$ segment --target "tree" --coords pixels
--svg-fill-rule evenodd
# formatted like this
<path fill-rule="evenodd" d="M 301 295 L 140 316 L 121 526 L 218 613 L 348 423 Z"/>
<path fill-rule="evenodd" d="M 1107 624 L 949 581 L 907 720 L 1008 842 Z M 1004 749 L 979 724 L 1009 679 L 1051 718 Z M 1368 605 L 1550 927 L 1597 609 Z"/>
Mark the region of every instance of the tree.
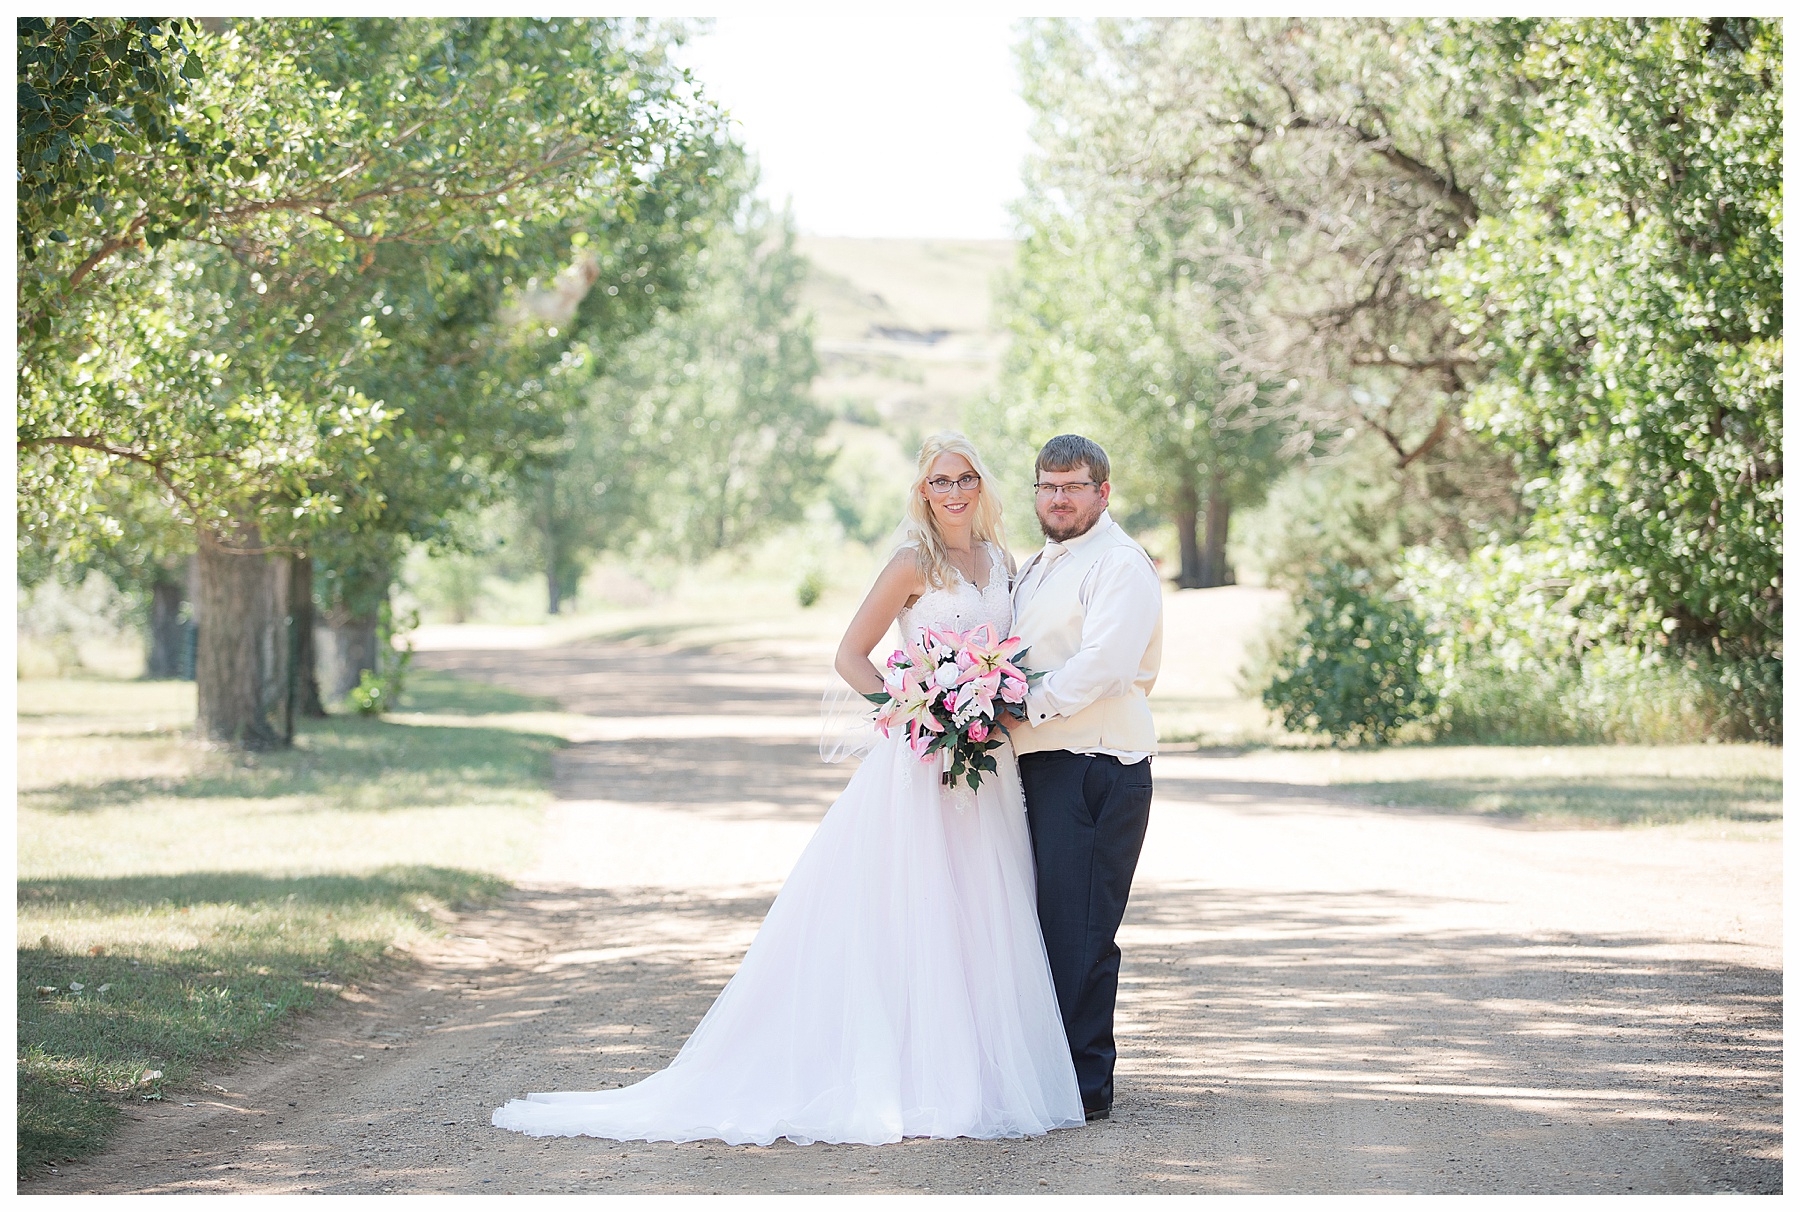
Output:
<path fill-rule="evenodd" d="M 81 583 L 91 572 L 100 572 L 132 605 L 134 615 L 147 634 L 146 677 L 161 679 L 191 676 L 192 654 L 188 646 L 195 614 L 189 586 L 194 555 L 194 530 L 180 523 L 128 476 L 118 475 L 98 481 L 89 509 L 105 523 L 106 541 L 88 545 L 81 559 L 66 558 L 68 545 L 53 535 L 43 535 L 19 552 L 17 579 L 22 590 L 56 577 L 71 586 Z"/>
<path fill-rule="evenodd" d="M 1136 41 L 1119 26 L 1103 22 L 1091 40 L 1064 23 L 1041 26 L 1025 52 L 1026 97 L 1041 114 L 1035 131 L 1038 147 L 1019 214 L 1026 231 L 1012 300 L 1014 343 L 1008 371 L 1021 405 L 1038 414 L 1051 399 L 1054 414 L 1081 414 L 1080 400 L 1098 407 L 1085 423 L 1121 447 L 1123 478 L 1140 501 L 1174 521 L 1182 556 L 1178 583 L 1190 588 L 1226 584 L 1233 578 L 1225 556 L 1232 507 L 1254 503 L 1296 449 L 1290 373 L 1257 357 L 1270 323 L 1262 263 L 1249 252 L 1276 235 L 1253 232 L 1232 198 L 1194 175 L 1191 157 L 1171 150 L 1144 95 L 1146 65 Z M 1032 428 L 1046 431 L 1054 422 L 1039 414 Z"/>
<path fill-rule="evenodd" d="M 799 519 L 831 461 L 817 446 L 831 417 L 810 398 L 810 385 L 818 370 L 809 317 L 798 308 L 808 263 L 796 250 L 792 216 L 774 216 L 763 203 L 751 200 L 735 225 L 721 229 L 702 255 L 696 272 L 705 286 L 689 306 L 643 336 L 607 389 L 638 398 L 652 445 L 647 472 L 654 476 L 657 528 L 688 554 L 700 555 L 741 545 Z"/>
<path fill-rule="evenodd" d="M 690 264 L 683 304 L 609 358 L 591 343 L 581 343 L 551 378 L 555 390 L 579 393 L 585 400 L 555 458 L 533 468 L 519 480 L 520 536 L 544 572 L 550 613 L 557 613 L 594 555 L 647 536 L 663 548 L 696 557 L 743 544 L 797 519 L 831 463 L 818 444 L 830 418 L 808 395 L 817 367 L 809 320 L 798 308 L 807 262 L 795 251 L 792 221 L 749 197 L 753 182 L 744 177 L 738 215 L 714 228 L 711 238 Z"/>
<path fill-rule="evenodd" d="M 1456 27 L 1455 44 L 1477 65 L 1516 73 L 1521 102 L 1511 134 L 1523 149 L 1503 187 L 1507 204 L 1482 217 L 1441 267 L 1437 289 L 1491 369 L 1468 405 L 1472 420 L 1516 454 L 1527 477 L 1535 540 L 1568 548 L 1608 598 L 1647 604 L 1681 640 L 1731 655 L 1779 654 L 1781 630 L 1782 437 L 1781 35 L 1779 21 L 1720 18 L 1526 21 Z"/>
<path fill-rule="evenodd" d="M 287 576 L 269 562 L 275 548 L 295 549 L 322 519 L 371 519 L 382 511 L 373 444 L 389 432 L 395 413 L 359 389 L 358 378 L 382 343 L 373 296 L 363 278 L 384 244 L 474 244 L 503 253 L 520 234 L 520 214 L 543 220 L 602 196 L 624 205 L 672 149 L 711 138 L 711 110 L 696 103 L 684 77 L 659 63 L 657 30 L 601 21 L 465 20 L 351 21 L 303 19 L 241 23 L 194 42 L 208 68 L 172 106 L 178 138 L 114 151 L 103 191 L 53 200 L 66 240 L 43 245 L 20 277 L 20 493 L 28 529 L 41 532 L 62 521 L 78 546 L 92 480 L 126 461 L 148 470 L 176 510 L 197 526 L 202 576 L 234 581 L 205 591 L 208 641 L 235 648 L 203 664 L 221 676 L 275 676 L 278 663 L 250 657 L 282 646 L 269 634 L 230 633 L 239 619 L 278 618 L 255 603 L 274 600 L 261 580 Z M 261 745 L 286 743 L 271 707 L 215 712 L 204 701 L 271 704 L 274 689 L 230 690 L 202 678 L 202 727 L 211 738 Z"/>
<path fill-rule="evenodd" d="M 188 95 L 189 81 L 202 75 L 204 66 L 184 39 L 199 32 L 198 23 L 182 19 L 130 18 L 22 18 L 17 19 L 19 86 L 17 253 L 21 263 L 34 263 L 45 244 L 66 244 L 84 205 L 97 213 L 144 205 L 155 178 L 120 174 L 115 167 L 120 155 L 186 159 L 202 153 L 178 123 L 175 109 Z M 154 219 L 143 225 L 161 239 L 169 230 Z"/>
<path fill-rule="evenodd" d="M 548 220 L 525 223 L 507 250 L 397 246 L 382 250 L 369 272 L 385 340 L 364 381 L 365 389 L 401 409 L 394 426 L 373 444 L 382 509 L 374 517 L 327 528 L 308 543 L 321 561 L 320 594 L 334 650 L 335 696 L 354 686 L 364 670 L 378 672 L 377 624 L 406 547 L 420 541 L 441 552 L 461 550 L 470 536 L 464 521 L 522 482 L 535 494 L 567 453 L 566 419 L 580 406 L 570 379 L 585 383 L 612 352 L 684 301 L 706 235 L 738 197 L 736 148 L 717 140 L 669 147 L 655 176 L 640 179 L 630 191 L 597 196 Z"/>
<path fill-rule="evenodd" d="M 1145 216 L 1187 217 L 1167 227 L 1194 283 L 1211 295 L 1204 331 L 1221 349 L 1221 362 L 1238 374 L 1295 389 L 1287 399 L 1289 452 L 1329 463 L 1373 443 L 1383 451 L 1409 541 L 1440 541 L 1465 550 L 1515 513 L 1512 468 L 1461 423 L 1461 405 L 1481 369 L 1473 347 L 1427 276 L 1486 206 L 1517 141 L 1497 116 L 1510 113 L 1510 88 L 1496 72 L 1448 52 L 1438 24 L 1392 20 L 1176 19 L 1041 24 L 1029 53 L 1052 68 L 1043 87 L 1045 175 L 1059 204 L 1108 194 Z"/>

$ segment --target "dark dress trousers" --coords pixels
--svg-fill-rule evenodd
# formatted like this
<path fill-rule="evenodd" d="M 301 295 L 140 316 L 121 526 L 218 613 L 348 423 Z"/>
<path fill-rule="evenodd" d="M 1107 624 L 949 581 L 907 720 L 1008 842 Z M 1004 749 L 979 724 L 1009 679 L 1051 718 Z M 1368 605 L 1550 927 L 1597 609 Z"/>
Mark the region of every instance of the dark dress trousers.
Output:
<path fill-rule="evenodd" d="M 1114 757 L 1052 750 L 1024 754 L 1018 758 L 1036 867 L 1038 912 L 1061 1013 L 1086 1111 L 1111 1109 L 1116 1055 L 1113 1027 L 1121 954 L 1115 942 L 1147 828 L 1152 788 L 1149 758 L 1129 765 Z"/>

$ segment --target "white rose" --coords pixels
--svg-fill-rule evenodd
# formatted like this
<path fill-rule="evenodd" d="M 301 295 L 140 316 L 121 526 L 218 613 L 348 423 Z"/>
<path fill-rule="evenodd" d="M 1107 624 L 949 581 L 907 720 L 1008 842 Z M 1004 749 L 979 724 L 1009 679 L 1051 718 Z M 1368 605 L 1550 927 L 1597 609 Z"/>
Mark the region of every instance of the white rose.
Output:
<path fill-rule="evenodd" d="M 952 689 L 956 686 L 959 676 L 959 669 L 955 662 L 951 660 L 939 665 L 935 677 L 935 684 L 942 689 Z"/>

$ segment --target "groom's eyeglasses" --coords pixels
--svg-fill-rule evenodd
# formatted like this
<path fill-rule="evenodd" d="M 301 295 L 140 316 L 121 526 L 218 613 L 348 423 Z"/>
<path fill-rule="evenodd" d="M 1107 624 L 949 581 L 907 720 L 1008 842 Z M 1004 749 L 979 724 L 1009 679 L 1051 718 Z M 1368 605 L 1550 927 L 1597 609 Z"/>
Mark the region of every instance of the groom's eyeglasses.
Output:
<path fill-rule="evenodd" d="M 926 484 L 933 493 L 940 495 L 947 494 L 953 486 L 966 493 L 973 492 L 980 483 L 980 475 L 970 472 L 954 480 L 944 477 L 938 477 L 927 480 Z"/>
<path fill-rule="evenodd" d="M 1057 484 L 1040 482 L 1034 485 L 1039 497 L 1049 499 L 1061 494 L 1073 498 L 1083 495 L 1087 489 L 1097 489 L 1099 485 L 1089 480 Z"/>

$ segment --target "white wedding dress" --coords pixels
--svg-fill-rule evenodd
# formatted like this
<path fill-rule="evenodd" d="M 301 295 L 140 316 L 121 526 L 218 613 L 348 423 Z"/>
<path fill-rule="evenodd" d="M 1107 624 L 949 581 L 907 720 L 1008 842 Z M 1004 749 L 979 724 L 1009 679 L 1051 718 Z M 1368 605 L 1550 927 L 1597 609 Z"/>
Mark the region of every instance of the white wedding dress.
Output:
<path fill-rule="evenodd" d="M 673 1141 L 890 1143 L 906 1137 L 1019 1137 L 1085 1122 L 1036 914 L 1034 873 L 1020 782 L 1009 745 L 995 752 L 999 769 L 972 794 L 940 786 L 941 758 L 923 764 L 898 734 L 877 741 L 802 853 L 737 971 L 669 1067 L 630 1087 L 588 1092 L 535 1093 L 497 1109 L 493 1124 L 530 1135 Z M 898 621 L 914 635 L 927 626 L 962 631 L 987 622 L 1005 636 L 1012 622 L 1006 570 L 994 548 L 985 589 L 958 579 L 951 589 L 927 591 Z"/>

